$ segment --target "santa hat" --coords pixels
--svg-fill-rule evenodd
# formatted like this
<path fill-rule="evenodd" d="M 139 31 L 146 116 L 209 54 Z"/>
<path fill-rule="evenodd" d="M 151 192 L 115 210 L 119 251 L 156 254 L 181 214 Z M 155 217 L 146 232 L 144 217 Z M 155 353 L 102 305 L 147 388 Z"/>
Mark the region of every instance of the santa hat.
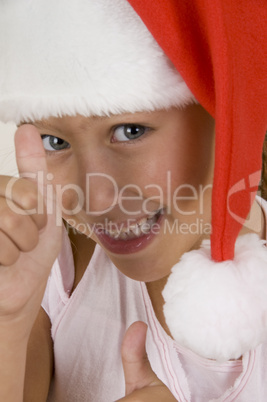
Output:
<path fill-rule="evenodd" d="M 194 98 L 181 76 L 148 31 L 138 16 L 126 0 L 58 0 L 53 2 L 42 0 L 21 0 L 23 1 L 2 2 L 0 10 L 0 49 L 1 53 L 0 64 L 0 120 L 11 120 L 17 123 L 45 118 L 50 116 L 73 115 L 78 113 L 84 115 L 106 115 L 179 106 L 194 102 Z"/>
<path fill-rule="evenodd" d="M 201 249 L 186 253 L 173 269 L 163 293 L 165 301 L 164 310 L 167 324 L 174 338 L 181 344 L 206 357 L 221 360 L 237 358 L 267 338 L 267 252 L 261 240 L 255 235 L 237 236 L 250 210 L 260 177 L 262 145 L 267 124 L 266 71 L 266 0 L 256 2 L 224 0 L 192 0 L 188 2 L 181 0 L 91 0 L 58 0 L 54 3 L 43 0 L 21 0 L 0 3 L 0 120 L 20 122 L 67 114 L 98 115 L 184 106 L 197 100 L 216 120 L 216 156 L 212 203 L 212 229 L 211 242 L 204 243 Z"/>

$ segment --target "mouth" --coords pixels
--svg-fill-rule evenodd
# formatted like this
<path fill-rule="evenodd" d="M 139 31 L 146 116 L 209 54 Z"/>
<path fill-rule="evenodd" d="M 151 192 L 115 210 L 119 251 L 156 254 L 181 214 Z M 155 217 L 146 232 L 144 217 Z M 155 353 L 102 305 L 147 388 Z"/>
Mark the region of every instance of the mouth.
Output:
<path fill-rule="evenodd" d="M 102 245 L 109 251 L 116 254 L 126 254 L 139 251 L 148 245 L 159 232 L 163 213 L 163 208 L 149 215 L 138 220 L 130 219 L 127 222 L 120 224 L 113 222 L 109 222 L 104 228 L 95 231 L 95 233 Z"/>

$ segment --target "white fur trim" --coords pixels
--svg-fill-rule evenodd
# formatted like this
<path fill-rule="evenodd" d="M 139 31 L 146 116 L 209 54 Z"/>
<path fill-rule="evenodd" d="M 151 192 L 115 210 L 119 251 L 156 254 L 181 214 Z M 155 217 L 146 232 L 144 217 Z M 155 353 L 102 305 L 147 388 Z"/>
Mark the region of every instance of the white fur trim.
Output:
<path fill-rule="evenodd" d="M 204 357 L 221 361 L 238 358 L 267 339 L 267 249 L 264 245 L 265 241 L 260 240 L 256 234 L 248 234 L 237 238 L 234 260 L 216 263 L 210 259 L 210 241 L 204 241 L 201 248 L 184 254 L 179 263 L 174 266 L 163 293 L 165 302 L 164 311 L 166 322 L 175 340 L 183 346 Z"/>
<path fill-rule="evenodd" d="M 183 106 L 195 101 L 194 97 L 179 74 L 157 44 L 139 17 L 126 0 L 22 0 L 0 2 L 0 120 L 18 122 L 29 121 L 54 116 L 81 114 L 86 115 L 106 115 L 145 110 L 149 111 L 172 106 Z"/>

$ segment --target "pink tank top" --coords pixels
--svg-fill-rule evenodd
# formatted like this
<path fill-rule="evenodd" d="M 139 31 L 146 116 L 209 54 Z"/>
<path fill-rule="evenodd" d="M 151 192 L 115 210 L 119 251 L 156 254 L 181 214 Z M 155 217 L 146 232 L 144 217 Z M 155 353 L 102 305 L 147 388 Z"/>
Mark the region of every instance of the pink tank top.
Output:
<path fill-rule="evenodd" d="M 159 323 L 154 313 L 145 284 L 132 280 L 121 274 L 111 262 L 100 247 L 96 246 L 93 256 L 82 279 L 69 298 L 74 278 L 74 267 L 71 247 L 66 233 L 64 232 L 63 247 L 60 255 L 53 266 L 42 305 L 49 316 L 52 324 L 52 336 L 54 343 L 55 367 L 55 377 L 52 384 L 48 401 L 55 402 L 112 402 L 124 396 L 124 378 L 120 354 L 121 343 L 126 330 L 131 323 L 137 320 L 142 320 L 148 324 L 147 351 L 150 362 L 157 375 L 168 387 L 179 402 L 235 401 L 240 402 L 267 402 L 267 341 L 263 344 L 243 356 L 242 360 L 220 363 L 199 357 L 189 350 L 183 348 L 168 336 Z M 267 203 L 262 200 L 262 205 L 267 218 Z"/>

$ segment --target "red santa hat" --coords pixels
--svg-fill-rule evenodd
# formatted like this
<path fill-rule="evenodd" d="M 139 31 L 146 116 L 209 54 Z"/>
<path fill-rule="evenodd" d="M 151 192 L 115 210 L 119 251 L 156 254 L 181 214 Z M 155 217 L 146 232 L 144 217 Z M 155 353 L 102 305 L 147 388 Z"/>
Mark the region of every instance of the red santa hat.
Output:
<path fill-rule="evenodd" d="M 204 243 L 201 249 L 186 253 L 173 269 L 163 293 L 165 301 L 164 311 L 167 324 L 174 338 L 180 343 L 205 357 L 221 360 L 237 358 L 267 338 L 267 252 L 261 240 L 254 234 L 237 237 L 250 210 L 260 176 L 262 145 L 267 124 L 266 71 L 266 2 L 262 0 L 256 2 L 224 0 L 192 0 L 188 2 L 181 0 L 90 0 L 59 0 L 50 4 L 44 0 L 22 0 L 18 2 L 0 2 L 0 120 L 11 120 L 17 123 L 54 116 L 81 114 L 87 116 L 184 106 L 197 100 L 216 119 L 216 156 L 212 202 L 212 229 L 211 242 Z"/>

